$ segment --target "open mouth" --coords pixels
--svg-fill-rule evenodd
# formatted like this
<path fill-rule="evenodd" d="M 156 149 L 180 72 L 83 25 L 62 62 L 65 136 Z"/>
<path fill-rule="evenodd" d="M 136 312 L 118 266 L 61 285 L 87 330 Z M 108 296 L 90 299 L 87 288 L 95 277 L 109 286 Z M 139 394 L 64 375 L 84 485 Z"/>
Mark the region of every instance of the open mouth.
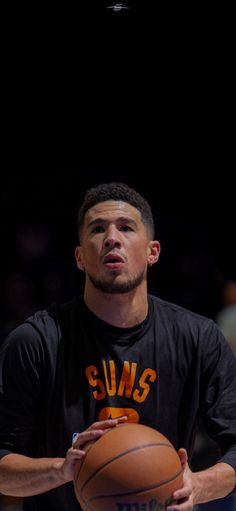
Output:
<path fill-rule="evenodd" d="M 120 255 L 116 254 L 110 254 L 112 253 L 108 254 L 104 257 L 103 262 L 106 266 L 111 267 L 120 267 L 124 262 L 124 260 Z"/>

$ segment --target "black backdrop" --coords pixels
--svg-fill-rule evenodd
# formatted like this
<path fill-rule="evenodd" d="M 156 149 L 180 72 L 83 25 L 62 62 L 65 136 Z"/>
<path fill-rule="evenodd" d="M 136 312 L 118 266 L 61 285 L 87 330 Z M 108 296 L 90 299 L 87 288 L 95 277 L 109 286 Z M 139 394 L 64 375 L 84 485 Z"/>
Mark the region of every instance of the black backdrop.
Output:
<path fill-rule="evenodd" d="M 235 278 L 234 201 L 233 173 L 235 166 L 235 145 L 232 128 L 234 113 L 231 13 L 227 7 L 185 6 L 134 0 L 124 0 L 123 5 L 130 9 L 106 9 L 117 3 L 106 0 L 83 1 L 76 8 L 60 6 L 46 13 L 39 9 L 30 26 L 30 37 L 21 37 L 14 47 L 15 59 L 19 53 L 21 83 L 18 79 L 18 95 L 12 94 L 9 102 L 7 160 L 12 167 L 3 167 L 0 187 L 2 280 L 1 293 L 3 331 L 12 327 L 12 318 L 18 321 L 32 308 L 43 306 L 53 299 L 67 299 L 82 288 L 83 282 L 75 267 L 73 253 L 76 242 L 76 209 L 85 189 L 101 181 L 122 180 L 142 191 L 151 202 L 162 247 L 160 262 L 150 272 L 149 291 L 214 318 L 221 305 L 221 290 L 225 280 Z M 72 167 L 57 167 L 58 162 L 76 165 Z M 21 298 L 25 292 L 25 305 Z"/>
<path fill-rule="evenodd" d="M 77 168 L 63 167 L 50 169 L 30 167 L 28 177 L 24 171 L 14 172 L 6 172 L 1 186 L 1 239 L 2 281 L 1 292 L 2 314 L 1 325 L 3 334 L 29 313 L 37 308 L 44 307 L 53 300 L 66 301 L 83 290 L 83 275 L 78 272 L 74 260 L 74 248 L 77 242 L 76 219 L 77 209 L 87 188 L 101 182 L 123 181 L 139 190 L 151 203 L 156 225 L 156 237 L 161 241 L 162 251 L 159 263 L 149 271 L 149 291 L 214 319 L 222 304 L 221 294 L 224 283 L 228 280 L 235 279 L 235 241 L 233 187 L 227 172 L 223 170 L 220 180 L 216 175 L 208 176 L 192 167 L 190 161 L 188 171 L 182 172 L 178 165 L 169 167 L 158 162 L 158 158 L 144 161 L 134 155 L 132 164 L 116 165 L 115 161 L 98 166 L 80 164 Z"/>

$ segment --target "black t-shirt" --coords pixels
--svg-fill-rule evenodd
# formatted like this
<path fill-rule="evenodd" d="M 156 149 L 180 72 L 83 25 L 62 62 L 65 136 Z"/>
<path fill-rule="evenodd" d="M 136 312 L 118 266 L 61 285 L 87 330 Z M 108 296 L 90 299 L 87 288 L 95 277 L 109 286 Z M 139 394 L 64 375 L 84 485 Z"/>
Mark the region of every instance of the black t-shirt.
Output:
<path fill-rule="evenodd" d="M 149 295 L 149 310 L 146 319 L 134 328 L 120 328 L 109 325 L 98 318 L 85 306 L 82 296 L 65 305 L 54 305 L 47 310 L 37 312 L 9 335 L 4 344 L 1 360 L 2 391 L 0 395 L 0 457 L 12 451 L 34 457 L 64 457 L 72 441 L 72 433 L 84 430 L 95 421 L 127 414 L 130 420 L 151 426 L 166 435 L 176 448 L 185 447 L 191 458 L 196 430 L 201 415 L 209 435 L 219 444 L 219 459 L 236 468 L 236 360 L 216 324 L 213 321 Z M 24 510 L 72 511 L 80 509 L 74 495 L 73 484 L 69 483 L 53 490 L 24 500 Z"/>

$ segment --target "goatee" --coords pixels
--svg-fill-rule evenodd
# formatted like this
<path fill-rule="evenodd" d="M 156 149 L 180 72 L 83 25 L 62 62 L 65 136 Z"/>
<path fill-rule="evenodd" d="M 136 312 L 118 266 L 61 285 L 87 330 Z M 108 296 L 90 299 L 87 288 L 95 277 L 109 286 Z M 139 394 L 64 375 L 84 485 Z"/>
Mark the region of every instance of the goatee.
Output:
<path fill-rule="evenodd" d="M 131 279 L 123 283 L 116 282 L 115 279 L 111 282 L 99 279 L 88 274 L 88 276 L 95 288 L 105 293 L 114 294 L 122 294 L 127 293 L 133 290 L 141 284 L 145 278 L 146 272 L 146 270 L 142 271 L 138 275 Z"/>

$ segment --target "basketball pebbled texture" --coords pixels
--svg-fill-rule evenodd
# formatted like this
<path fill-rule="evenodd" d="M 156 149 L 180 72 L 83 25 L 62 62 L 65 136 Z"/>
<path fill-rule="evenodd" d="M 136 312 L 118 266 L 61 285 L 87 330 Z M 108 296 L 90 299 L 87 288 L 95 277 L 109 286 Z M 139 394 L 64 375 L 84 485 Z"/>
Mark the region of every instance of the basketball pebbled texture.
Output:
<path fill-rule="evenodd" d="M 163 511 L 172 501 L 172 493 L 183 485 L 182 469 L 179 457 L 174 447 L 165 436 L 150 427 L 139 424 L 125 423 L 110 429 L 98 440 L 88 446 L 86 457 L 79 463 L 75 472 L 74 485 L 76 497 L 84 511 Z"/>

